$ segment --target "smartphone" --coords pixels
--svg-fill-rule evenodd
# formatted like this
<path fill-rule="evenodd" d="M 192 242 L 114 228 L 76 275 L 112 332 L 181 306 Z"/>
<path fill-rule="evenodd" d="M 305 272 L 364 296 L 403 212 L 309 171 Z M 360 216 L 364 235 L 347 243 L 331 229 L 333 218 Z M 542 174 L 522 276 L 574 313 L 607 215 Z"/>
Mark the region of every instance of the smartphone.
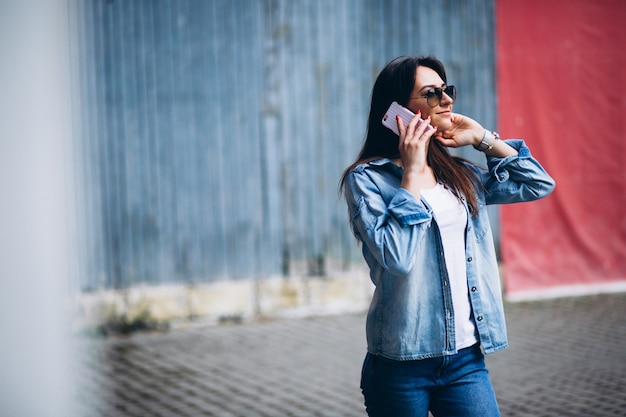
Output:
<path fill-rule="evenodd" d="M 383 117 L 382 124 L 391 130 L 397 135 L 399 136 L 399 133 L 397 124 L 396 115 L 400 116 L 404 123 L 405 128 L 411 120 L 415 115 L 415 114 L 405 107 L 400 105 L 395 101 L 393 101 Z M 422 123 L 422 120 L 420 119 L 416 127 Z"/>

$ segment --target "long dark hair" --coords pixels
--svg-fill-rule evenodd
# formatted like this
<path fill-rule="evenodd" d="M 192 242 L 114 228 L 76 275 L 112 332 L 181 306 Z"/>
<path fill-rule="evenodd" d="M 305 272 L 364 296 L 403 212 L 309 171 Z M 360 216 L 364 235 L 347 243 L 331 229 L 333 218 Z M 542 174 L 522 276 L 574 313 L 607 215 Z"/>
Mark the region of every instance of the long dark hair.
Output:
<path fill-rule="evenodd" d="M 401 56 L 388 63 L 378 76 L 373 87 L 367 132 L 364 144 L 356 161 L 344 171 L 340 184 L 340 191 L 344 191 L 346 176 L 358 165 L 382 158 L 399 158 L 399 138 L 393 132 L 382 125 L 381 121 L 389 105 L 394 101 L 406 106 L 415 84 L 415 76 L 417 67 L 422 66 L 430 68 L 436 72 L 447 85 L 447 78 L 443 64 L 437 59 L 431 56 L 410 57 L 406 56 Z M 470 162 L 462 158 L 452 156 L 446 147 L 442 145 L 436 140 L 432 139 L 429 144 L 427 163 L 433 170 L 436 180 L 450 189 L 457 198 L 465 197 L 472 212 L 475 216 L 478 212 L 478 202 L 476 196 L 478 184 L 478 178 L 474 172 L 469 166 Z"/>

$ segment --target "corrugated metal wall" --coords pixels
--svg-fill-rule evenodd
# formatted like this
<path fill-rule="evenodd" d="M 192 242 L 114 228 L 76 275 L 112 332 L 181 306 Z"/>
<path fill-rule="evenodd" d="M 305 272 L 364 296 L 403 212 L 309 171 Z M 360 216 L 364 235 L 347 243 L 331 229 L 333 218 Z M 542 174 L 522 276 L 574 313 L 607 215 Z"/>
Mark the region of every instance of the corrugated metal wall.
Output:
<path fill-rule="evenodd" d="M 344 168 L 353 161 L 364 137 L 369 97 L 374 78 L 388 60 L 403 54 L 434 54 L 446 63 L 450 81 L 460 89 L 456 109 L 478 119 L 487 126 L 495 126 L 493 1 L 327 0 L 91 1 L 71 7 L 77 72 L 75 82 L 81 100 L 76 104 L 80 142 L 77 169 L 84 192 L 77 216 L 84 243 L 79 261 L 80 287 L 84 290 L 125 287 L 142 284 L 211 282 L 216 280 L 301 274 L 324 275 L 360 262 L 359 250 L 347 227 L 345 203 L 337 197 L 337 183 Z"/>

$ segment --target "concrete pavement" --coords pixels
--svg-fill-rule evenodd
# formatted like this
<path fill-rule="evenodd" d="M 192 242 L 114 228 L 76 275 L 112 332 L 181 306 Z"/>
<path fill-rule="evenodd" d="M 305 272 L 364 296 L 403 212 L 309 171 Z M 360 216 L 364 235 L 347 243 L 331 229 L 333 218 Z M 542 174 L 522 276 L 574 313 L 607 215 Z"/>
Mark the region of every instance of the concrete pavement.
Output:
<path fill-rule="evenodd" d="M 84 337 L 79 340 L 81 372 L 77 404 L 80 416 L 204 416 L 227 417 L 353 417 L 366 416 L 359 387 L 360 367 L 365 352 L 364 317 L 363 313 L 215 326 L 195 325 L 166 332 L 138 333 L 123 337 L 91 338 Z M 605 417 L 626 416 L 626 293 L 505 304 L 511 348 L 486 356 L 503 417 Z"/>

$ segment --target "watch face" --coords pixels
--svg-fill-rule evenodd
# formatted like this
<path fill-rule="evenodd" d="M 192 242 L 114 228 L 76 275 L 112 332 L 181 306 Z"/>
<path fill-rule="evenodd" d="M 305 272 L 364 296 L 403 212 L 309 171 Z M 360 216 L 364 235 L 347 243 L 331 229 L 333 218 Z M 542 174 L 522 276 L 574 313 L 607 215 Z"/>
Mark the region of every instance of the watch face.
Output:
<path fill-rule="evenodd" d="M 486 130 L 485 129 L 485 133 L 479 145 L 475 145 L 474 148 L 480 151 L 484 151 L 491 150 L 494 146 L 496 142 L 496 141 L 500 139 L 500 135 L 496 132 L 490 132 Z M 488 139 L 488 134 L 489 134 L 493 137 L 490 139 Z"/>

